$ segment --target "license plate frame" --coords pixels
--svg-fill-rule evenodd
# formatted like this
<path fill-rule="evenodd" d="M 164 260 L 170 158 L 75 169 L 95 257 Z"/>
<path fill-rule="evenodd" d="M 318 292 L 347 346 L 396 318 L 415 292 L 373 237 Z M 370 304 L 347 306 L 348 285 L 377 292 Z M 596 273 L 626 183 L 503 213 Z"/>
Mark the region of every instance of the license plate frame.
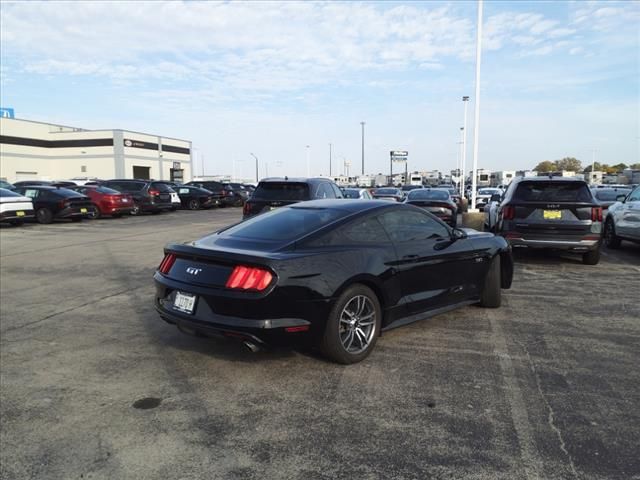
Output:
<path fill-rule="evenodd" d="M 176 291 L 172 305 L 174 309 L 180 312 L 192 315 L 194 313 L 197 300 L 198 296 L 197 295 L 179 291 Z"/>
<path fill-rule="evenodd" d="M 543 210 L 543 219 L 548 220 L 560 220 L 562 217 L 562 211 L 560 210 Z"/>

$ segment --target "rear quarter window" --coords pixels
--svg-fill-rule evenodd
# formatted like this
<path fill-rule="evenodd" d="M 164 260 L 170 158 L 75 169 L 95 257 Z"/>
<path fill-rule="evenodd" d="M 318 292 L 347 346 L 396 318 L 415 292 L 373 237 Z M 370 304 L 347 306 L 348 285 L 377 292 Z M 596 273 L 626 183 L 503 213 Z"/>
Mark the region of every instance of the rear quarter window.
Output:
<path fill-rule="evenodd" d="M 580 202 L 589 203 L 593 201 L 593 197 L 589 189 L 586 184 L 579 182 L 523 182 L 518 185 L 513 197 L 515 201 L 526 202 Z"/>

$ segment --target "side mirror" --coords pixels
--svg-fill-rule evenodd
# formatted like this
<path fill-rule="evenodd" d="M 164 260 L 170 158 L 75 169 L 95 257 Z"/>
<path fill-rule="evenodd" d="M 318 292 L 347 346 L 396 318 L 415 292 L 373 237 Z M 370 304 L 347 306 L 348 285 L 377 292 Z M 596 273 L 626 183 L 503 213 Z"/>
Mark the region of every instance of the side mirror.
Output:
<path fill-rule="evenodd" d="M 458 228 L 454 228 L 452 231 L 452 236 L 453 240 L 458 240 L 467 238 L 468 235 L 462 230 Z"/>
<path fill-rule="evenodd" d="M 626 195 L 617 195 L 616 197 L 616 201 L 620 202 L 624 202 L 626 198 Z"/>
<path fill-rule="evenodd" d="M 492 196 L 491 194 L 490 202 L 500 202 L 502 198 L 503 197 L 499 194 L 493 194 Z"/>

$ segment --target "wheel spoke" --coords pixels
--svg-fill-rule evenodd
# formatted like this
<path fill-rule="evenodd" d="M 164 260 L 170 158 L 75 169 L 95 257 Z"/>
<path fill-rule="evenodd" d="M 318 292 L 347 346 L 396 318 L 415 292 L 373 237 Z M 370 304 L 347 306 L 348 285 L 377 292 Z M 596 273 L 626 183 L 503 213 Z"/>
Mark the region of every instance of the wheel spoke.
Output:
<path fill-rule="evenodd" d="M 355 336 L 353 330 L 349 330 L 348 333 L 347 337 L 343 340 L 343 345 L 345 346 L 345 350 L 349 351 L 349 349 L 351 346 L 353 342 Z M 347 341 L 348 339 L 348 343 L 346 343 Z"/>
<path fill-rule="evenodd" d="M 364 322 L 360 321 L 359 324 L 360 327 L 364 327 L 369 326 L 374 324 L 376 322 L 373 320 L 372 320 Z"/>

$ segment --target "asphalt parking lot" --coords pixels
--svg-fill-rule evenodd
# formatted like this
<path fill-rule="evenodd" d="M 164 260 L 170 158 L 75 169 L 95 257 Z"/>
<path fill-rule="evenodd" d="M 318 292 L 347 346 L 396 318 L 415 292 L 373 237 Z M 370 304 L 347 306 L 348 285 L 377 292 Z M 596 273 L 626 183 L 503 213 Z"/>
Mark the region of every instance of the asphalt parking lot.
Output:
<path fill-rule="evenodd" d="M 282 350 L 252 354 L 233 342 L 187 336 L 160 320 L 152 306 L 152 274 L 162 258 L 162 247 L 166 242 L 191 240 L 240 219 L 239 208 L 82 222 L 0 228 L 0 347 L 1 479 L 202 479 L 415 479 L 438 478 L 503 479 L 640 479 L 640 295 L 640 246 L 625 243 L 621 251 L 606 251 L 599 266 L 583 266 L 579 258 L 537 253 L 518 255 L 513 288 L 503 295 L 503 308 L 492 310 L 469 307 L 385 333 L 366 362 L 350 366 L 333 365 L 313 353 Z"/>

